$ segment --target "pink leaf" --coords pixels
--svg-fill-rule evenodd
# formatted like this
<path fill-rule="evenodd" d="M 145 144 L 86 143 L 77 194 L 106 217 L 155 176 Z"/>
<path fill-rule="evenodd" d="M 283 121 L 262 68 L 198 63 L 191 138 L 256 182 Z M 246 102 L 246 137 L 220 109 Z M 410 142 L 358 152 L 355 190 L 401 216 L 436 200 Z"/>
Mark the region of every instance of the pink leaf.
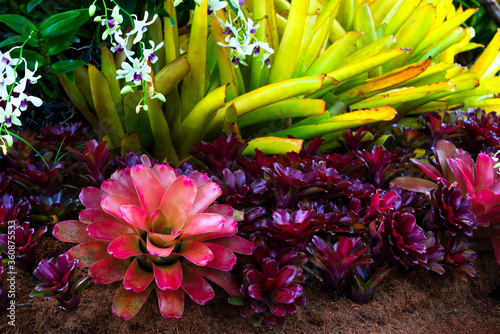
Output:
<path fill-rule="evenodd" d="M 151 216 L 154 211 L 158 209 L 161 199 L 165 192 L 160 182 L 154 173 L 152 169 L 144 165 L 137 165 L 132 167 L 130 172 L 134 183 L 137 194 L 141 203 L 142 207 L 148 216 Z"/>
<path fill-rule="evenodd" d="M 494 181 L 494 172 L 493 165 L 491 157 L 481 152 L 478 156 L 476 164 L 476 168 L 475 191 L 477 193 L 484 189 L 492 189 Z"/>
<path fill-rule="evenodd" d="M 93 187 L 87 187 L 89 188 L 84 188 L 81 192 L 79 196 L 79 198 L 82 204 L 87 208 L 95 209 L 100 210 L 101 208 L 100 203 L 101 199 L 104 194 L 100 189 Z"/>
<path fill-rule="evenodd" d="M 286 315 L 286 310 L 284 305 L 282 304 L 270 304 L 269 307 L 272 314 L 277 317 L 282 317 Z"/>
<path fill-rule="evenodd" d="M 203 305 L 214 297 L 215 295 L 214 291 L 208 283 L 188 265 L 183 265 L 183 280 L 181 286 L 184 291 L 189 295 L 192 300 L 200 305 Z"/>
<path fill-rule="evenodd" d="M 134 260 L 130 264 L 124 276 L 123 285 L 125 289 L 134 291 L 135 292 L 140 292 L 146 289 L 150 285 L 154 278 L 154 274 L 152 272 L 148 272 L 142 269 L 138 262 L 138 258 L 134 258 Z"/>
<path fill-rule="evenodd" d="M 138 235 L 134 234 L 127 234 L 119 237 L 109 244 L 108 248 L 108 252 L 118 258 L 123 259 L 131 256 L 135 256 L 143 254 L 143 253 L 140 247 L 140 243 L 143 242 Z"/>
<path fill-rule="evenodd" d="M 465 164 L 466 165 L 468 170 L 473 171 L 474 171 L 475 168 L 475 164 L 472 158 L 468 152 L 464 150 L 460 149 L 458 149 L 454 156 L 454 159 L 462 160 Z"/>
<path fill-rule="evenodd" d="M 182 289 L 170 290 L 162 290 L 156 287 L 156 294 L 157 294 L 160 311 L 163 317 L 168 319 L 173 318 L 181 318 L 183 312 L 184 306 L 184 292 Z"/>
<path fill-rule="evenodd" d="M 175 170 L 169 166 L 164 164 L 158 164 L 153 167 L 153 171 L 156 176 L 161 184 L 163 188 L 164 191 L 166 191 L 177 177 L 177 174 Z"/>
<path fill-rule="evenodd" d="M 443 178 L 443 176 L 436 168 L 429 164 L 419 160 L 415 159 L 411 159 L 412 163 L 413 162 L 421 169 L 431 178 L 435 181 L 438 182 L 440 178 Z"/>
<path fill-rule="evenodd" d="M 160 210 L 155 210 L 151 217 L 151 227 L 149 230 L 156 233 L 166 233 L 164 232 L 165 230 L 172 231 L 169 227 L 169 223 L 167 219 L 167 216 Z"/>
<path fill-rule="evenodd" d="M 67 221 L 63 221 L 57 224 L 53 228 L 53 233 L 54 237 L 61 241 L 73 243 L 83 243 L 87 242 L 96 241 L 88 234 L 86 229 L 88 225 L 81 222 L 77 220 L 69 220 Z"/>
<path fill-rule="evenodd" d="M 203 213 L 190 216 L 188 216 L 186 221 L 184 227 L 185 232 L 183 233 L 182 238 L 187 238 L 191 236 L 204 233 L 215 232 L 220 230 L 224 227 L 225 219 L 223 216 L 216 214 L 209 214 Z"/>
<path fill-rule="evenodd" d="M 457 149 L 455 145 L 445 140 L 440 140 L 436 145 L 436 152 L 437 158 L 441 167 L 445 179 L 451 183 L 455 181 L 453 174 L 447 162 L 448 157 L 456 158 L 455 153 Z"/>
<path fill-rule="evenodd" d="M 173 242 L 178 236 L 184 232 L 183 230 L 170 234 L 165 234 L 157 233 L 147 232 L 148 238 L 150 239 L 152 243 L 156 245 L 161 245 L 158 247 L 163 247 Z"/>
<path fill-rule="evenodd" d="M 474 176 L 474 171 L 473 169 L 469 169 L 467 165 L 464 161 L 456 159 L 457 163 L 456 167 L 457 166 L 460 171 L 461 175 L 460 174 L 461 180 L 459 180 L 459 176 L 454 171 L 455 175 L 457 175 L 457 182 L 461 182 L 465 183 L 467 189 L 467 193 L 471 199 L 475 197 Z M 464 193 L 461 194 L 464 196 Z"/>
<path fill-rule="evenodd" d="M 229 271 L 233 269 L 237 259 L 235 255 L 231 251 L 224 247 L 216 244 L 208 243 L 210 242 L 205 242 L 204 244 L 209 247 L 209 248 L 213 254 L 213 259 L 206 264 L 207 268 L 208 267 L 225 271 Z"/>
<path fill-rule="evenodd" d="M 295 298 L 295 293 L 292 291 L 288 289 L 284 288 L 280 288 L 280 289 L 273 290 L 270 296 L 271 300 L 274 302 L 282 304 L 289 304 L 294 302 Z"/>
<path fill-rule="evenodd" d="M 176 290 L 180 287 L 182 280 L 183 275 L 182 266 L 178 259 L 174 264 L 170 265 L 158 265 L 153 262 L 153 270 L 156 282 L 159 289 L 164 290 Z"/>
<path fill-rule="evenodd" d="M 110 179 L 106 181 L 101 185 L 101 190 L 107 195 L 116 195 L 124 198 L 132 202 L 137 206 L 140 206 L 139 198 L 136 192 L 127 186 L 123 183 L 117 180 Z"/>
<path fill-rule="evenodd" d="M 225 216 L 225 221 L 223 227 L 219 231 L 199 234 L 190 237 L 190 240 L 204 241 L 216 238 L 221 238 L 225 237 L 232 236 L 237 233 L 237 223 L 235 219 L 231 217 L 230 217 Z"/>
<path fill-rule="evenodd" d="M 113 282 L 122 280 L 130 264 L 130 259 L 119 259 L 115 257 L 108 257 L 99 261 L 92 266 L 89 270 L 89 275 L 94 279 L 95 283 L 102 284 L 108 284 Z"/>
<path fill-rule="evenodd" d="M 198 188 L 199 187 L 204 184 L 208 182 L 210 182 L 210 178 L 205 174 L 201 172 L 197 171 L 194 171 L 189 173 L 189 178 L 190 178 L 195 181 L 195 182 Z"/>
<path fill-rule="evenodd" d="M 218 198 L 222 193 L 221 189 L 216 183 L 212 182 L 208 182 L 198 187 L 195 200 L 189 214 L 192 215 L 197 214 L 202 212 Z"/>
<path fill-rule="evenodd" d="M 196 196 L 196 185 L 194 181 L 185 176 L 181 176 L 175 180 L 163 196 L 160 204 L 160 208 L 166 216 L 170 228 L 175 231 L 181 230 L 190 211 L 194 200 Z"/>
<path fill-rule="evenodd" d="M 255 247 L 253 243 L 239 236 L 228 236 L 230 237 L 225 237 L 213 239 L 210 239 L 210 242 L 216 244 L 223 246 L 227 248 L 233 252 L 246 255 L 250 255 L 253 254 L 254 247 Z"/>
<path fill-rule="evenodd" d="M 93 265 L 97 262 L 102 259 L 110 256 L 111 255 L 107 252 L 108 242 L 102 241 L 92 241 L 90 242 L 82 243 L 70 249 L 67 253 L 70 260 L 78 259 L 80 261 L 78 267 L 89 267 Z"/>
<path fill-rule="evenodd" d="M 248 287 L 248 292 L 249 296 L 255 299 L 262 301 L 264 301 L 264 299 L 262 295 L 262 285 L 257 284 L 253 284 Z"/>
<path fill-rule="evenodd" d="M 233 216 L 235 211 L 231 206 L 227 205 L 215 205 L 210 207 L 209 207 L 203 212 L 208 213 L 213 213 L 218 214 L 224 216 Z"/>
<path fill-rule="evenodd" d="M 273 285 L 274 289 L 279 288 L 285 287 L 292 282 L 296 275 L 297 270 L 292 266 L 285 266 L 277 273 L 276 278 Z"/>
<path fill-rule="evenodd" d="M 120 220 L 107 213 L 101 209 L 85 209 L 80 212 L 79 217 L 80 221 L 84 222 L 85 223 L 89 223 L 100 221 L 120 221 Z"/>
<path fill-rule="evenodd" d="M 203 277 L 213 282 L 223 288 L 229 295 L 233 295 L 238 293 L 239 286 L 233 276 L 228 272 L 206 267 L 201 267 L 195 266 L 190 267 L 197 273 Z"/>
<path fill-rule="evenodd" d="M 476 200 L 487 208 L 491 208 L 500 205 L 500 194 L 496 194 L 494 193 L 489 189 L 484 189 L 476 193 Z"/>
<path fill-rule="evenodd" d="M 124 184 L 130 189 L 134 190 L 135 188 L 130 172 L 130 168 L 126 168 L 126 169 L 116 171 L 116 172 L 112 174 L 111 179 L 116 180 Z"/>
<path fill-rule="evenodd" d="M 168 247 L 159 247 L 155 245 L 151 242 L 150 238 L 148 236 L 147 241 L 147 249 L 149 253 L 153 255 L 157 255 L 161 257 L 165 257 L 169 256 L 172 252 L 175 246 L 175 245 Z"/>
<path fill-rule="evenodd" d="M 101 202 L 101 206 L 104 211 L 121 221 L 123 219 L 120 213 L 119 212 L 120 207 L 124 205 L 134 205 L 134 203 L 122 197 L 115 195 L 107 195 L 102 198 Z"/>
<path fill-rule="evenodd" d="M 212 252 L 204 243 L 197 241 L 190 240 L 186 240 L 181 243 L 181 246 L 177 254 L 181 255 L 187 259 L 195 264 L 200 266 L 204 266 L 215 257 Z"/>
<path fill-rule="evenodd" d="M 113 300 L 112 310 L 113 314 L 119 317 L 123 320 L 128 320 L 135 316 L 139 311 L 147 299 L 152 290 L 154 286 L 150 285 L 148 288 L 138 293 L 134 292 L 130 290 L 126 290 L 122 284 L 117 291 Z"/>
<path fill-rule="evenodd" d="M 124 220 L 128 223 L 140 229 L 144 230 L 148 230 L 148 216 L 144 210 L 134 205 L 122 205 L 118 210 Z"/>
<path fill-rule="evenodd" d="M 459 188 L 462 193 L 463 197 L 464 196 L 469 193 L 468 192 L 468 184 L 472 185 L 472 183 L 467 181 L 460 168 L 457 160 L 450 158 L 448 160 L 448 164 L 452 171 L 454 175 Z M 472 198 L 476 197 L 473 194 Z"/>
<path fill-rule="evenodd" d="M 437 189 L 438 188 L 437 184 L 431 181 L 419 178 L 411 177 L 397 177 L 390 182 L 390 187 L 395 187 L 397 186 L 401 188 L 406 190 L 424 193 L 428 192 L 433 189 Z"/>
<path fill-rule="evenodd" d="M 126 224 L 112 221 L 99 221 L 86 226 L 89 235 L 94 239 L 108 241 L 112 241 L 119 237 L 123 235 L 128 234 L 134 233 L 134 231 L 128 226 Z"/>

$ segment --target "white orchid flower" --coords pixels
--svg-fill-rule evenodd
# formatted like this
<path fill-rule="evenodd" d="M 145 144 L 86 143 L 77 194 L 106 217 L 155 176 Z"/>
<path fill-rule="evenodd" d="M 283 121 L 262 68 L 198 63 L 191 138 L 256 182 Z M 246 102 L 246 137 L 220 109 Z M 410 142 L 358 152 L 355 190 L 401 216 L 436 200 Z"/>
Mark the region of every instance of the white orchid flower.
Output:
<path fill-rule="evenodd" d="M 149 15 L 150 14 L 146 11 L 144 15 L 144 19 L 142 21 L 138 20 L 136 15 L 133 14 L 131 15 L 134 19 L 134 28 L 131 32 L 127 33 L 127 36 L 130 36 L 136 34 L 136 36 L 134 40 L 133 39 L 133 44 L 137 44 L 143 38 L 143 34 L 147 31 L 146 27 L 152 24 L 157 19 L 158 15 L 156 13 L 151 20 L 151 21 L 147 22 L 147 19 Z"/>
<path fill-rule="evenodd" d="M 250 18 L 248 18 L 246 22 L 245 29 L 251 33 L 249 34 L 255 34 L 257 30 L 260 26 L 261 25 L 257 23 L 255 26 L 253 20 Z"/>
<path fill-rule="evenodd" d="M 19 59 L 15 58 L 11 58 L 10 53 L 10 52 L 19 47 L 15 47 L 5 53 L 0 52 L 0 72 L 2 72 L 8 68 L 11 70 L 13 70 L 12 68 L 12 64 L 16 64 L 17 63 Z"/>
<path fill-rule="evenodd" d="M 151 49 L 147 49 L 143 48 L 144 49 L 143 53 L 144 59 L 146 59 L 150 61 L 150 62 L 154 64 L 158 59 L 158 58 L 155 53 L 157 51 L 162 48 L 164 43 L 163 42 L 159 43 L 155 48 L 155 44 L 154 41 L 150 40 L 149 42 L 151 46 Z"/>
<path fill-rule="evenodd" d="M 13 111 L 13 106 L 11 103 L 7 102 L 5 109 L 1 107 L 0 108 L 0 123 L 2 123 L 7 127 L 11 127 L 13 123 L 14 125 L 21 126 L 22 124 L 18 117 L 21 116 L 21 111 L 17 108 L 16 107 Z"/>
<path fill-rule="evenodd" d="M 12 85 L 15 81 L 16 75 L 15 77 L 15 72 L 11 69 L 7 70 L 7 71 L 0 73 L 0 90 L 1 98 L 2 100 L 6 99 L 9 95 L 9 88 L 8 86 Z"/>
<path fill-rule="evenodd" d="M 28 84 L 35 84 L 41 77 L 41 75 L 35 76 L 35 74 L 38 68 L 38 62 L 35 62 L 35 67 L 34 71 L 29 70 L 27 66 L 26 65 L 25 72 L 25 77 L 21 78 L 19 82 L 14 89 L 14 92 L 21 93 L 25 91 L 27 83 Z"/>
<path fill-rule="evenodd" d="M 113 46 L 109 49 L 113 52 L 117 52 L 119 53 L 124 52 L 127 58 L 131 61 L 133 61 L 133 56 L 135 52 L 128 49 L 127 48 L 128 40 L 128 36 L 124 39 L 122 36 L 122 31 L 120 30 L 115 32 L 114 37 Z"/>
<path fill-rule="evenodd" d="M 120 13 L 120 8 L 119 6 L 115 6 L 111 14 L 112 19 L 108 20 L 107 19 L 101 20 L 101 25 L 106 26 L 106 30 L 104 32 L 102 36 L 103 41 L 104 40 L 109 36 L 110 36 L 119 30 L 123 22 L 123 18 L 121 14 Z"/>
<path fill-rule="evenodd" d="M 208 0 L 208 14 L 210 15 L 214 14 L 215 16 L 215 12 L 226 7 L 228 4 L 228 2 L 226 1 L 214 0 Z"/>
<path fill-rule="evenodd" d="M 25 94 L 24 91 L 17 89 L 20 86 L 16 86 L 13 90 L 19 93 L 19 97 L 11 97 L 11 101 L 14 106 L 18 108 L 22 111 L 26 110 L 28 106 L 28 102 L 32 103 L 34 106 L 39 107 L 43 104 L 43 101 L 39 98 L 38 97 Z"/>
<path fill-rule="evenodd" d="M 152 82 L 152 78 L 149 74 L 151 71 L 151 67 L 146 64 L 146 62 L 140 62 L 140 59 L 135 58 L 132 65 L 126 62 L 122 62 L 122 69 L 117 70 L 116 72 L 118 75 L 115 79 L 123 79 L 127 82 L 133 81 L 135 85 L 136 84 L 140 84 L 143 80 L 148 82 Z"/>

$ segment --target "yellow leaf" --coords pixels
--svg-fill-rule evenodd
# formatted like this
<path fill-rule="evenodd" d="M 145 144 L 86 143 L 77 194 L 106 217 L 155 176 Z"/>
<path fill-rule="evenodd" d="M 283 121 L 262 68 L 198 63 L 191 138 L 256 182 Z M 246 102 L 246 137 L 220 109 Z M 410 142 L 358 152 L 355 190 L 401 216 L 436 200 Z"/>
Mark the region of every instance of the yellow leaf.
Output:
<path fill-rule="evenodd" d="M 410 79 L 415 77 L 427 70 L 431 62 L 431 58 L 427 60 L 400 68 L 381 76 L 370 79 L 366 83 L 353 88 L 339 95 L 339 99 L 344 102 L 350 99 L 365 95 L 368 93 L 393 86 L 407 81 Z M 350 102 L 345 104 L 351 104 Z"/>
<path fill-rule="evenodd" d="M 499 53 L 500 45 L 500 27 L 497 32 L 487 47 L 483 52 L 471 69 L 471 72 L 474 72 L 478 74 L 480 78 L 484 78 L 487 71 L 491 75 L 496 73 L 491 73 L 488 69 L 493 65 Z"/>
<path fill-rule="evenodd" d="M 258 149 L 264 153 L 269 155 L 276 154 L 285 154 L 290 152 L 294 152 L 299 153 L 302 148 L 304 140 L 302 139 L 279 138 L 275 137 L 263 137 L 261 138 L 256 138 L 250 141 L 247 146 L 242 153 L 242 155 L 255 155 L 255 149 Z"/>

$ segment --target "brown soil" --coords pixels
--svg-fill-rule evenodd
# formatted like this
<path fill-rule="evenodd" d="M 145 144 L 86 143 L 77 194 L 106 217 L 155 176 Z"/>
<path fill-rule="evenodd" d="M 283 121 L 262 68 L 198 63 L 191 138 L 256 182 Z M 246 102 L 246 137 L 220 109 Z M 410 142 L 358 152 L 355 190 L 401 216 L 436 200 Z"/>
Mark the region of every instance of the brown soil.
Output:
<path fill-rule="evenodd" d="M 60 310 L 56 300 L 31 299 L 28 295 L 36 285 L 27 275 L 20 273 L 16 276 L 17 290 L 16 328 L 7 324 L 8 318 L 5 312 L 0 314 L 0 333 L 191 333 L 378 333 L 500 333 L 500 301 L 493 299 L 487 295 L 500 283 L 500 266 L 496 265 L 492 253 L 480 254 L 475 264 L 477 276 L 466 283 L 449 275 L 440 276 L 420 268 L 407 272 L 393 270 L 387 279 L 381 283 L 373 301 L 366 305 L 358 305 L 345 298 L 332 298 L 327 289 L 317 281 L 306 284 L 304 294 L 308 300 L 306 306 L 299 308 L 297 315 L 288 317 L 285 327 L 271 326 L 252 327 L 247 320 L 239 316 L 239 310 L 227 303 L 227 296 L 222 289 L 215 287 L 216 297 L 205 306 L 198 305 L 187 298 L 183 317 L 179 319 L 164 319 L 160 314 L 154 292 L 136 317 L 126 322 L 112 315 L 111 306 L 118 283 L 107 285 L 92 285 L 84 291 L 79 309 L 71 312 Z M 49 238 L 40 240 L 37 259 L 55 257 L 72 246 Z"/>

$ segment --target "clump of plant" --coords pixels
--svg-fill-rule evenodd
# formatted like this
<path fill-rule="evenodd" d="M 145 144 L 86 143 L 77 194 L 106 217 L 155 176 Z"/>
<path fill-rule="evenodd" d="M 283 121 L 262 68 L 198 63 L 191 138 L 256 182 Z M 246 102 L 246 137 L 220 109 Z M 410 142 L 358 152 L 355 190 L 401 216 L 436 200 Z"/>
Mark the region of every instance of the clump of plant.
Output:
<path fill-rule="evenodd" d="M 25 270 L 31 270 L 35 264 L 35 257 L 34 248 L 43 234 L 47 231 L 47 226 L 43 226 L 37 229 L 31 228 L 29 222 L 25 222 L 9 226 L 9 230 L 13 228 L 13 232 L 0 235 L 0 250 L 3 255 L 1 256 L 10 258 L 12 253 L 12 242 L 14 242 L 14 257 L 16 265 L 17 266 Z"/>
<path fill-rule="evenodd" d="M 452 143 L 443 140 L 438 142 L 435 149 L 436 163 L 437 168 L 430 164 L 420 160 L 411 160 L 424 171 L 426 175 L 434 181 L 412 177 L 401 177 L 395 179 L 390 183 L 406 189 L 423 192 L 428 192 L 437 189 L 433 194 L 440 196 L 439 205 L 444 209 L 445 204 L 450 209 L 454 209 L 454 219 L 446 215 L 447 225 L 454 235 L 458 228 L 470 236 L 470 229 L 475 227 L 475 223 L 470 215 L 463 216 L 465 212 L 462 206 L 466 206 L 469 200 L 471 205 L 470 210 L 475 216 L 478 226 L 488 232 L 496 254 L 497 261 L 500 265 L 500 233 L 498 228 L 500 220 L 498 216 L 498 208 L 500 204 L 500 180 L 498 170 L 494 168 L 496 162 L 493 157 L 484 153 L 479 153 L 475 163 L 468 152 L 457 148 Z M 468 198 L 464 200 L 457 198 L 458 193 L 456 190 L 449 194 L 451 202 L 447 204 L 442 199 L 444 185 L 449 188 L 452 184 L 456 184 L 462 196 Z M 434 208 L 434 217 L 439 219 L 438 209 L 435 203 Z M 442 183 L 441 190 L 435 182 Z M 436 220 L 435 224 L 440 224 L 440 219 Z"/>
<path fill-rule="evenodd" d="M 304 281 L 301 266 L 307 262 L 306 255 L 291 248 L 286 248 L 279 251 L 273 250 L 266 246 L 261 239 L 255 243 L 263 243 L 256 247 L 253 259 L 243 267 L 243 282 L 238 293 L 229 298 L 229 303 L 242 307 L 240 314 L 243 318 L 249 318 L 253 325 L 258 326 L 263 322 L 268 325 L 275 324 L 283 326 L 286 320 L 286 316 L 295 314 L 298 306 L 306 305 L 306 299 L 303 295 L 303 288 L 299 283 Z"/>
<path fill-rule="evenodd" d="M 118 281 L 122 282 L 113 300 L 112 313 L 125 320 L 132 318 L 140 309 L 151 292 L 155 289 L 161 314 L 167 318 L 179 318 L 183 314 L 185 293 L 196 303 L 203 305 L 214 297 L 214 292 L 205 278 L 221 286 L 230 294 L 235 294 L 238 288 L 230 273 L 237 261 L 234 253 L 251 254 L 253 250 L 252 243 L 236 235 L 239 213 L 226 205 L 211 205 L 222 194 L 219 186 L 209 180 L 205 174 L 199 172 L 178 176 L 176 170 L 164 164 L 149 165 L 142 164 L 117 171 L 98 188 L 92 187 L 83 189 L 79 197 L 86 209 L 81 212 L 78 220 L 63 221 L 54 227 L 54 236 L 60 240 L 79 244 L 67 252 L 70 259 L 80 259 L 80 267 L 90 267 L 89 274 L 99 285 Z"/>
<path fill-rule="evenodd" d="M 0 232 L 7 232 L 8 224 L 9 221 L 16 220 L 19 222 L 23 222 L 31 210 L 31 206 L 29 202 L 25 199 L 21 199 L 16 202 L 13 196 L 9 194 L 5 194 L 0 197 Z"/>
<path fill-rule="evenodd" d="M 367 252 L 369 247 L 360 244 L 360 238 L 354 238 L 342 237 L 334 245 L 314 235 L 311 243 L 307 249 L 311 256 L 310 261 L 318 268 L 322 271 L 324 282 L 336 292 L 341 292 L 346 285 L 349 277 L 353 269 L 359 266 L 372 263 L 373 259 L 366 257 L 361 257 Z"/>
<path fill-rule="evenodd" d="M 392 269 L 387 267 L 386 265 L 377 269 L 376 270 L 373 264 L 366 264 L 354 267 L 350 279 L 351 293 L 353 301 L 359 304 L 364 304 L 368 303 L 373 299 L 376 288 L 382 279 L 388 275 Z"/>
<path fill-rule="evenodd" d="M 81 294 L 86 287 L 92 282 L 89 276 L 77 276 L 77 268 L 78 260 L 69 261 L 68 254 L 61 254 L 56 258 L 52 258 L 48 260 L 44 259 L 39 263 L 37 268 L 33 272 L 36 277 L 43 282 L 38 284 L 33 292 L 30 293 L 30 297 L 42 297 L 46 299 L 55 298 L 63 309 L 68 310 L 73 310 L 77 308 L 81 299 Z"/>

